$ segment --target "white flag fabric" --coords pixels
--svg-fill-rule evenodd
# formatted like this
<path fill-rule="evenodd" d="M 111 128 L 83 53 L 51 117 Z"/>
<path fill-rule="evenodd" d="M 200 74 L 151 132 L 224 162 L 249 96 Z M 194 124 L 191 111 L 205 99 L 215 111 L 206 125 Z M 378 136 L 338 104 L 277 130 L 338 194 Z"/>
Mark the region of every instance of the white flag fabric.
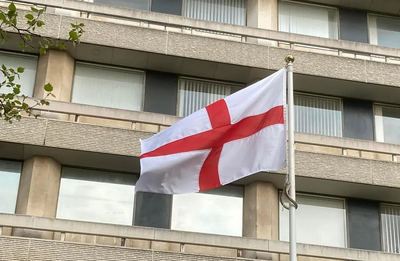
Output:
<path fill-rule="evenodd" d="M 282 69 L 256 83 L 218 101 L 184 118 L 165 130 L 145 140 L 141 140 L 141 174 L 134 190 L 139 191 L 169 194 L 176 194 L 197 192 L 219 187 L 255 173 L 262 171 L 275 171 L 286 167 L 286 134 L 284 116 L 284 110 L 286 87 L 286 69 Z"/>

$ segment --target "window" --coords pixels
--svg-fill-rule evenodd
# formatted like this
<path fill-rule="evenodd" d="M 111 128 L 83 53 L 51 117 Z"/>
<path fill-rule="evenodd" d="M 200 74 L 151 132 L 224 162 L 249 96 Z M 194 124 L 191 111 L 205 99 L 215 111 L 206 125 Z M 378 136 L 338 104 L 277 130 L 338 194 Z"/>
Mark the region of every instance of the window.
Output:
<path fill-rule="evenodd" d="M 285 32 L 307 35 L 327 38 L 338 39 L 338 33 L 337 10 L 333 8 L 287 2 L 279 2 L 279 30 Z"/>
<path fill-rule="evenodd" d="M 95 3 L 109 5 L 113 6 L 129 8 L 145 10 L 150 10 L 150 0 L 84 0 L 88 2 L 93 2 Z"/>
<path fill-rule="evenodd" d="M 226 186 L 220 188 L 201 193 L 183 194 L 173 196 L 172 218 L 171 225 L 171 229 L 195 232 L 238 236 L 242 235 L 243 198 L 243 188 L 236 186 Z"/>
<path fill-rule="evenodd" d="M 223 83 L 207 81 L 203 81 L 185 78 L 181 78 L 180 82 L 178 102 L 178 116 L 184 117 L 189 115 L 194 112 L 203 108 L 210 104 L 219 100 L 239 90 L 242 86 Z"/>
<path fill-rule="evenodd" d="M 35 56 L 16 54 L 0 52 L 0 66 L 4 64 L 8 68 L 12 68 L 16 70 L 18 67 L 22 67 L 25 69 L 23 73 L 20 74 L 20 79 L 16 78 L 14 82 L 17 84 L 21 84 L 21 91 L 20 95 L 33 96 L 35 81 L 36 77 L 37 63 L 37 57 Z M 11 88 L 2 87 L 0 92 L 5 93 L 12 92 Z M 0 76 L 0 81 L 4 81 L 5 79 L 2 73 Z"/>
<path fill-rule="evenodd" d="M 340 99 L 300 94 L 296 93 L 294 98 L 295 108 L 295 132 L 303 132 L 322 135 L 342 137 L 342 105 Z"/>
<path fill-rule="evenodd" d="M 400 253 L 400 206 L 385 205 L 381 205 L 381 225 L 382 247 L 383 251 L 387 252 L 396 253 Z"/>
<path fill-rule="evenodd" d="M 369 18 L 369 25 L 370 43 L 372 44 L 384 46 L 389 47 L 400 48 L 400 19 L 391 18 L 382 16 L 370 15 Z"/>
<path fill-rule="evenodd" d="M 216 22 L 232 24 L 246 26 L 247 0 L 183 0 L 183 16 L 191 18 L 212 21 Z"/>
<path fill-rule="evenodd" d="M 376 141 L 396 144 L 400 144 L 400 137 L 399 133 L 400 127 L 400 107 L 378 106 L 378 104 L 375 108 L 375 125 Z"/>
<path fill-rule="evenodd" d="M 297 239 L 299 243 L 320 245 L 336 247 L 346 247 L 346 221 L 344 200 L 340 199 L 303 195 L 298 195 L 296 199 L 299 205 L 298 209 L 296 211 L 296 217 Z M 283 209 L 283 208 L 280 204 L 280 240 L 285 241 L 289 241 L 289 211 Z"/>
<path fill-rule="evenodd" d="M 22 163 L 13 161 L 0 160 L 0 213 L 14 214 L 15 212 L 17 198 L 21 171 Z"/>
<path fill-rule="evenodd" d="M 133 225 L 134 193 L 134 185 L 136 181 L 136 177 L 132 175 L 81 169 L 63 167 L 62 174 L 57 211 L 57 218 L 75 220 L 125 225 Z"/>
<path fill-rule="evenodd" d="M 138 111 L 142 110 L 142 106 L 144 89 L 144 73 L 136 71 L 125 69 L 81 63 L 76 64 L 72 97 L 72 102 L 91 105 Z"/>

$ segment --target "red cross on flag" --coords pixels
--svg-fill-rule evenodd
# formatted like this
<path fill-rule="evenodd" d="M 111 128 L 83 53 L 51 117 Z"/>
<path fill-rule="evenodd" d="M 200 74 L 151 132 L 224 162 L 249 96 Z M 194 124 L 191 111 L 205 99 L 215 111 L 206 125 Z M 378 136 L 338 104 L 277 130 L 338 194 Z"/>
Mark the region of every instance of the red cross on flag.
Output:
<path fill-rule="evenodd" d="M 208 190 L 224 185 L 261 171 L 275 171 L 286 167 L 286 131 L 284 121 L 284 111 L 286 82 L 286 69 L 282 69 L 270 76 L 256 83 L 218 101 L 184 118 L 165 130 L 145 140 L 141 140 L 141 174 L 136 186 L 136 191 L 141 191 L 168 194 L 190 193 Z"/>

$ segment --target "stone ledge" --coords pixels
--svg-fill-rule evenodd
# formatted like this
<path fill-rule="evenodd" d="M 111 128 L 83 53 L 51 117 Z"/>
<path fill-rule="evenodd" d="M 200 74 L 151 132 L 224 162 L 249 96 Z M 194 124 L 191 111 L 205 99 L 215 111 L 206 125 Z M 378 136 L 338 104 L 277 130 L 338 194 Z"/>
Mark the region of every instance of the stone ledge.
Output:
<path fill-rule="evenodd" d="M 148 239 L 152 241 L 216 247 L 220 247 L 244 250 L 248 250 L 281 254 L 288 254 L 289 247 L 287 242 L 259 239 L 215 235 L 150 228 L 104 224 L 76 221 L 71 221 L 37 217 L 4 214 L 0 214 L 0 226 L 6 226 L 68 233 L 69 232 L 78 232 L 85 234 L 122 238 L 137 239 Z M 167 254 L 166 252 L 159 251 L 118 247 L 82 244 L 49 240 L 31 239 L 0 236 L 0 247 L 14 245 L 11 249 L 3 249 L 14 256 L 19 254 L 12 249 L 18 249 L 19 244 L 26 246 L 27 243 L 32 248 L 36 248 L 32 251 L 35 261 L 44 257 L 38 255 L 53 255 L 66 250 L 72 255 L 80 254 L 80 260 L 85 260 L 84 254 L 95 250 L 89 248 L 108 249 L 118 255 L 120 255 L 127 251 L 135 252 L 140 255 L 139 251 L 143 251 L 143 255 L 151 253 L 151 256 L 158 256 L 154 253 Z M 298 252 L 299 256 L 339 260 L 369 261 L 382 260 L 380 261 L 398 260 L 399 255 L 373 251 L 360 250 L 344 248 L 339 248 L 302 244 L 298 244 Z M 184 253 L 168 254 L 176 257 L 172 260 L 179 260 L 178 256 L 187 257 L 192 256 Z M 29 256 L 31 258 L 31 251 L 24 250 L 21 254 L 30 253 Z M 48 257 L 53 260 L 60 260 L 54 256 Z M 207 260 L 213 260 L 211 256 L 208 256 Z M 63 253 L 64 260 L 68 253 Z M 237 260 L 228 258 L 226 260 Z M 202 261 L 207 256 L 204 255 Z M 24 260 L 29 260 L 25 256 Z M 9 261 L 9 257 L 4 259 Z M 1 254 L 6 251 L 0 251 Z M 218 260 L 225 260 L 220 258 Z"/>

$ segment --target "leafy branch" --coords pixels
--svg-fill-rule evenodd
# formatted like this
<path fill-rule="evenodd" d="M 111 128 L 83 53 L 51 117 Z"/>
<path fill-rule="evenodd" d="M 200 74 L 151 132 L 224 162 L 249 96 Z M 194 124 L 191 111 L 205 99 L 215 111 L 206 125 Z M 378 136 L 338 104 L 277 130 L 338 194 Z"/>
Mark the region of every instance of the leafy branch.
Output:
<path fill-rule="evenodd" d="M 41 55 L 45 54 L 48 49 L 53 49 L 66 50 L 65 43 L 61 41 L 42 36 L 36 31 L 45 25 L 42 17 L 46 9 L 39 9 L 31 6 L 31 11 L 24 16 L 25 23 L 21 26 L 19 22 L 20 17 L 15 4 L 11 1 L 6 12 L 0 9 L 0 43 L 3 44 L 7 41 L 8 32 L 13 32 L 17 34 L 22 41 L 17 45 L 24 51 L 29 50 L 37 52 Z M 26 102 L 27 96 L 21 94 L 21 85 L 15 83 L 15 80 L 20 78 L 20 76 L 24 71 L 24 67 L 12 68 L 8 68 L 3 64 L 0 71 L 3 75 L 4 81 L 0 83 L 0 117 L 4 120 L 11 123 L 15 119 L 20 121 L 23 112 L 30 116 L 33 115 L 36 117 L 40 116 L 33 114 L 33 109 L 38 106 L 47 105 L 51 104 L 46 99 L 50 97 L 56 97 L 52 93 L 53 87 L 49 82 L 43 87 L 47 95 L 43 99 L 35 100 L 35 104 L 31 106 Z M 71 28 L 68 39 L 74 46 L 80 42 L 80 39 L 84 32 L 84 23 L 71 24 Z"/>

